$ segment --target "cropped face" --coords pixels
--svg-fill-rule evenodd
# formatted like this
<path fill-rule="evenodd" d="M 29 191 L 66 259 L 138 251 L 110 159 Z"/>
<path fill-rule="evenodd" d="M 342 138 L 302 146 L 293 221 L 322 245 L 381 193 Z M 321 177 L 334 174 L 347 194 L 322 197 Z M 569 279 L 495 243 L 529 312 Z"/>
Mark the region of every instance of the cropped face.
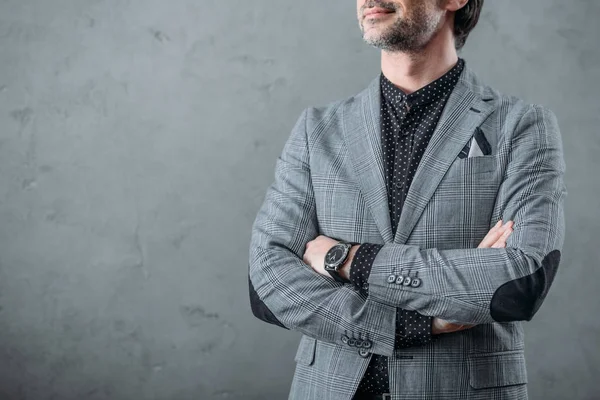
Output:
<path fill-rule="evenodd" d="M 397 0 L 393 1 L 381 0 L 357 0 L 357 15 L 360 28 L 365 42 L 375 47 L 388 51 L 417 52 L 426 45 L 440 28 L 446 11 L 439 5 L 443 2 L 439 0 Z"/>

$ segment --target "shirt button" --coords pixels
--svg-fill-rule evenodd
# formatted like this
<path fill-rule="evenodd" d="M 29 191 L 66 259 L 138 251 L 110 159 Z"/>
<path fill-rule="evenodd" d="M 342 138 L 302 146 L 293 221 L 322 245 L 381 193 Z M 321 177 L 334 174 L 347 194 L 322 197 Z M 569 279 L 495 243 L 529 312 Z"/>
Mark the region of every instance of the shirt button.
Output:
<path fill-rule="evenodd" d="M 388 283 L 394 283 L 396 280 L 396 276 L 394 274 L 390 274 L 392 275 L 389 275 L 387 279 Z"/>
<path fill-rule="evenodd" d="M 402 179 L 397 179 L 396 181 L 395 179 L 394 185 L 396 188 L 401 189 L 404 187 L 404 181 L 403 183 Z"/>

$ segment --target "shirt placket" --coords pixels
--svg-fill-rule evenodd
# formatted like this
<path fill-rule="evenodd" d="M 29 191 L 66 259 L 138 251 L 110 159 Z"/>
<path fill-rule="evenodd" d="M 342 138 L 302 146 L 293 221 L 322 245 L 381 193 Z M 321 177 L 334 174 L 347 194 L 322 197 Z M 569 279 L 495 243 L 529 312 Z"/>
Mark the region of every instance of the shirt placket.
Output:
<path fill-rule="evenodd" d="M 406 154 L 408 154 L 405 166 L 399 171 L 399 175 L 394 174 L 394 184 L 396 188 L 401 193 L 397 197 L 398 204 L 394 205 L 396 209 L 400 209 L 403 202 L 406 184 L 412 162 L 412 156 L 414 149 L 414 133 L 411 128 L 407 123 L 408 115 L 410 111 L 410 106 L 405 96 L 402 101 L 398 106 L 402 116 L 398 126 L 398 133 L 399 139 L 395 151 L 395 159 L 397 163 L 401 158 L 402 152 L 402 146 L 407 146 Z M 395 217 L 398 218 L 399 214 Z"/>

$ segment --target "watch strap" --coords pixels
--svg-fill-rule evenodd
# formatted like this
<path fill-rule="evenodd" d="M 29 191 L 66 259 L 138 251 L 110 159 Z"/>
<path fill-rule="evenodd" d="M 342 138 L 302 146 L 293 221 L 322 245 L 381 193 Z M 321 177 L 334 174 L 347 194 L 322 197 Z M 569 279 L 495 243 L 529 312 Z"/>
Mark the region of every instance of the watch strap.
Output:
<path fill-rule="evenodd" d="M 332 277 L 332 278 L 338 282 L 343 283 L 351 283 L 351 281 L 349 280 L 347 280 L 340 275 L 337 271 L 327 270 L 327 271 Z"/>

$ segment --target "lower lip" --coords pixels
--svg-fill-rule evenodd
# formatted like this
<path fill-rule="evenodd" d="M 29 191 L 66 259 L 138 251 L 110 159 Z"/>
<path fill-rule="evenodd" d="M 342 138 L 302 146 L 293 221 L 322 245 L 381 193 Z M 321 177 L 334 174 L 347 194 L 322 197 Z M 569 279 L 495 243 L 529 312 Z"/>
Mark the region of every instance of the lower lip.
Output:
<path fill-rule="evenodd" d="M 388 15 L 392 14 L 392 12 L 381 12 L 377 13 L 373 13 L 369 14 L 364 18 L 377 18 Z"/>

